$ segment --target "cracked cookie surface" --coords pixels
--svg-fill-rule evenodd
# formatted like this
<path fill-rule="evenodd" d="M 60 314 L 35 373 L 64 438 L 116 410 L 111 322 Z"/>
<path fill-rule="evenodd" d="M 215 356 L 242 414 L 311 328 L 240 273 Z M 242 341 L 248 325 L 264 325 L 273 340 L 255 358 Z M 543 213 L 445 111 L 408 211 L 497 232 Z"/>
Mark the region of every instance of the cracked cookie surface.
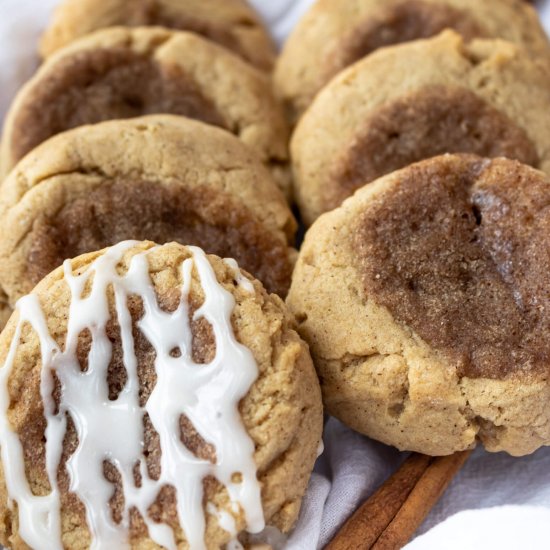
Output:
<path fill-rule="evenodd" d="M 217 280 L 236 299 L 231 321 L 236 339 L 252 352 L 258 368 L 258 377 L 239 406 L 242 421 L 255 446 L 254 458 L 262 491 L 262 504 L 266 522 L 286 533 L 294 525 L 316 456 L 323 423 L 320 391 L 307 347 L 295 331 L 294 320 L 278 296 L 268 295 L 258 281 L 215 256 L 208 256 Z M 46 426 L 40 388 L 41 354 L 40 339 L 29 323 L 24 323 L 9 380 L 9 422 L 21 439 L 29 488 L 36 495 L 49 494 L 49 484 L 45 461 L 44 431 Z M 67 463 L 79 440 L 74 428 L 69 427 L 63 443 L 63 453 L 58 471 L 61 507 L 61 524 L 64 548 L 74 550 L 88 548 L 90 543 L 84 505 L 70 489 Z M 168 313 L 177 310 L 182 294 L 182 262 L 191 255 L 186 247 L 172 242 L 150 252 L 147 258 L 151 279 L 160 307 Z M 43 280 L 34 290 L 42 307 L 49 332 L 61 347 L 66 340 L 71 292 L 60 267 Z M 156 384 L 155 351 L 139 324 L 143 314 L 143 301 L 136 297 L 128 302 L 140 381 L 140 398 L 146 401 Z M 110 399 L 118 395 L 126 380 L 120 325 L 116 315 L 115 300 L 112 292 L 109 296 L 110 320 L 107 325 L 108 336 L 112 344 L 112 359 L 107 377 Z M 0 541 L 8 547 L 18 549 L 27 548 L 19 535 L 17 516 L 8 506 L 5 484 L 0 472 Z M 211 502 L 235 519 L 235 533 L 241 535 L 247 523 L 241 510 L 232 509 L 226 489 L 213 477 L 204 481 L 205 502 Z M 210 324 L 202 318 L 192 323 L 193 358 L 198 363 L 207 363 L 215 352 L 216 341 Z M 206 516 L 205 544 L 208 549 L 222 548 L 234 537 L 209 512 Z M 147 466 L 153 479 L 159 479 L 159 437 L 150 423 L 144 423 Z M 176 505 L 173 494 L 168 490 L 161 492 L 150 513 L 160 521 L 177 526 Z M 211 449 L 187 420 L 180 421 L 182 442 L 197 456 L 211 458 Z M 151 549 L 161 548 L 149 538 L 143 521 L 137 512 L 132 517 L 129 531 L 132 547 Z M 15 312 L 0 337 L 0 360 L 4 365 L 17 326 L 19 313 Z M 201 306 L 205 295 L 197 273 L 193 270 L 189 298 L 191 314 Z M 154 243 L 138 243 L 126 252 L 118 267 L 120 275 L 127 272 L 132 257 L 154 247 Z M 116 489 L 110 507 L 115 521 L 122 505 L 116 497 L 121 488 L 121 479 L 106 467 L 105 476 Z M 81 274 L 105 251 L 83 255 L 71 261 L 73 272 Z M 87 329 L 78 336 L 78 359 L 83 367 L 87 364 L 91 337 Z M 178 548 L 188 548 L 180 529 L 176 529 Z M 248 280 L 246 286 L 239 283 L 239 276 Z"/>
<path fill-rule="evenodd" d="M 268 173 L 251 150 L 226 131 L 182 117 L 159 115 L 81 127 L 51 138 L 22 160 L 3 183 L 0 201 L 0 228 L 4 237 L 0 246 L 0 281 L 12 306 L 19 297 L 29 292 L 38 281 L 68 258 L 105 247 L 126 239 L 153 240 L 162 244 L 173 241 L 200 246 L 209 253 L 235 258 L 243 268 L 260 278 L 268 290 L 284 296 L 289 286 L 295 252 L 290 246 L 297 226 L 284 198 Z"/>
<path fill-rule="evenodd" d="M 272 93 L 270 81 L 264 74 L 221 47 L 193 33 L 157 28 L 112 28 L 99 31 L 76 42 L 51 57 L 17 95 L 7 115 L 2 138 L 1 171 L 5 176 L 23 156 L 51 136 L 82 125 L 159 113 L 185 116 L 223 128 L 235 135 L 254 150 L 289 198 L 288 129 L 283 110 Z"/>
<path fill-rule="evenodd" d="M 526 52 L 513 44 L 497 40 L 477 40 L 467 43 L 454 31 L 446 31 L 437 37 L 384 48 L 343 71 L 322 90 L 300 121 L 292 137 L 291 148 L 296 199 L 306 223 L 312 223 L 317 216 L 336 207 L 361 186 L 395 170 L 421 160 L 445 153 L 471 153 L 488 157 L 506 156 L 550 173 L 550 133 L 543 116 L 550 91 L 549 72 Z"/>
<path fill-rule="evenodd" d="M 479 439 L 491 451 L 503 450 L 515 455 L 527 454 L 550 442 L 550 413 L 546 404 L 550 395 L 550 296 L 548 292 L 550 212 L 550 180 L 542 173 L 512 160 L 490 160 L 468 155 L 446 155 L 412 165 L 365 186 L 339 208 L 319 218 L 306 235 L 293 278 L 287 302 L 299 321 L 299 331 L 310 345 L 328 411 L 361 432 L 402 449 L 442 455 L 469 448 Z"/>

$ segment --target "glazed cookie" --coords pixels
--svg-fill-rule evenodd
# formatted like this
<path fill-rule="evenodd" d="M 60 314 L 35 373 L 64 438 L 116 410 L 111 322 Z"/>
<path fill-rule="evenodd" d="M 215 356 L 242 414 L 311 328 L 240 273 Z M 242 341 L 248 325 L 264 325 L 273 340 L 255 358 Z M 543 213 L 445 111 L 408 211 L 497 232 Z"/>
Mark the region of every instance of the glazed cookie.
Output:
<path fill-rule="evenodd" d="M 162 246 L 130 241 L 67 261 L 20 301 L 0 340 L 0 427 L 2 468 L 0 476 L 0 542 L 13 550 L 44 547 L 83 550 L 87 548 L 221 549 L 262 530 L 266 524 L 287 533 L 296 520 L 320 442 L 323 419 L 320 390 L 306 344 L 299 337 L 283 302 L 233 263 L 175 243 Z"/>
<path fill-rule="evenodd" d="M 157 28 L 117 28 L 100 31 L 69 46 L 48 60 L 17 96 L 7 116 L 1 150 L 1 166 L 4 175 L 28 152 L 51 136 L 74 127 L 106 120 L 128 118 L 147 114 L 164 113 L 188 116 L 227 129 L 253 148 L 285 191 L 289 191 L 288 156 L 288 127 L 281 107 L 275 100 L 267 77 L 226 50 L 194 34 Z"/>
<path fill-rule="evenodd" d="M 460 36 L 452 31 L 446 31 L 437 37 L 382 49 L 342 72 L 320 93 L 297 127 L 291 143 L 296 198 L 306 223 L 310 223 L 323 212 L 333 209 L 365 183 L 417 161 L 444 153 L 472 153 L 488 157 L 505 156 L 550 172 L 550 132 L 545 115 L 550 95 L 550 72 L 530 60 L 528 53 L 507 42 L 478 40 L 465 44 Z"/>
<path fill-rule="evenodd" d="M 256 13 L 245 0 L 64 0 L 56 10 L 51 24 L 41 39 L 40 52 L 44 58 L 82 36 L 107 27 L 118 26 L 158 26 L 197 33 L 225 47 L 260 69 L 267 71 L 272 69 L 275 57 L 275 48 L 267 30 Z"/>
<path fill-rule="evenodd" d="M 446 155 L 417 163 L 365 186 L 339 208 L 320 217 L 305 236 L 287 303 L 299 321 L 299 331 L 309 344 L 320 377 L 326 409 L 358 431 L 404 450 L 413 450 L 432 455 L 445 455 L 472 447 L 479 439 L 489 451 L 505 451 L 514 455 L 524 455 L 550 443 L 550 280 L 550 181 L 544 173 L 508 159 L 484 159 L 470 155 Z"/>
<path fill-rule="evenodd" d="M 67 258 L 115 244 L 126 239 L 149 239 L 161 243 L 173 241 L 201 246 L 209 252 L 236 259 L 241 266 L 263 281 L 268 291 L 285 295 L 289 285 L 295 251 L 290 246 L 297 225 L 282 195 L 252 151 L 226 131 L 181 117 L 159 115 L 77 128 L 48 140 L 23 159 L 0 186 L 0 282 L 13 306 L 19 297 L 29 292 L 37 282 Z"/>
<path fill-rule="evenodd" d="M 448 28 L 454 29 L 469 40 L 475 37 L 504 39 L 526 47 L 534 57 L 549 57 L 550 45 L 534 8 L 520 0 L 318 0 L 288 38 L 276 67 L 275 76 L 276 89 L 286 105 L 291 119 L 295 121 L 311 102 L 317 92 L 341 70 L 381 47 L 433 36 Z"/>

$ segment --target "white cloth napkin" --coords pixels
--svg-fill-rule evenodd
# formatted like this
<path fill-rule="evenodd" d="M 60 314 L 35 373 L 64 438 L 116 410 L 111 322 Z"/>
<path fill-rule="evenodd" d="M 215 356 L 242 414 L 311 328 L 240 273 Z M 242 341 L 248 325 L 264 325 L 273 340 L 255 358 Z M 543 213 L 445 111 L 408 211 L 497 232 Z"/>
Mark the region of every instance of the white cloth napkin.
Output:
<path fill-rule="evenodd" d="M 516 459 L 503 454 L 492 455 L 477 449 L 419 531 L 418 536 L 406 549 L 413 550 L 515 550 L 519 548 L 533 550 L 550 548 L 550 448 L 540 450 L 532 456 Z M 329 419 L 325 431 L 325 451 L 316 464 L 303 505 L 299 521 L 286 546 L 287 550 L 313 550 L 326 544 L 359 503 L 372 493 L 403 460 L 403 454 L 351 431 L 334 419 Z M 0 121 L 18 87 L 33 73 L 37 65 L 35 52 L 38 38 L 57 0 L 0 0 Z M 279 44 L 313 0 L 252 0 L 269 24 Z M 542 19 L 550 30 L 550 0 L 541 6 Z"/>
<path fill-rule="evenodd" d="M 524 534 L 523 519 L 529 516 L 529 508 L 514 522 L 509 522 L 510 508 L 494 508 L 506 504 L 546 507 L 546 517 L 550 517 L 550 448 L 545 448 L 528 457 L 514 458 L 503 453 L 493 454 L 477 449 L 419 530 L 419 537 L 408 546 L 409 550 L 432 549 L 442 550 L 458 548 L 462 550 L 516 550 L 521 547 L 516 543 Z M 403 454 L 351 431 L 332 417 L 325 427 L 325 451 L 318 461 L 304 503 L 299 523 L 290 538 L 288 547 L 294 550 L 311 550 L 324 545 L 332 538 L 341 523 L 403 461 Z M 544 517 L 538 513 L 528 524 L 530 545 L 524 546 L 525 550 L 550 549 L 549 522 L 535 519 Z M 463 510 L 477 510 L 492 507 L 491 514 L 471 511 L 467 516 L 468 522 L 457 519 L 444 520 Z M 504 523 L 509 536 L 500 536 Z M 464 538 L 463 530 L 466 524 L 470 538 Z M 453 541 L 465 542 L 456 546 Z M 436 524 L 438 529 L 429 531 Z"/>
<path fill-rule="evenodd" d="M 526 506 L 506 506 L 473 511 L 463 511 L 452 516 L 435 527 L 425 535 L 418 538 L 407 546 L 407 550 L 461 550 L 477 548 L 494 549 L 523 549 L 530 550 L 538 548 L 548 548 L 550 544 L 550 508 Z M 481 523 L 485 528 L 478 528 Z"/>

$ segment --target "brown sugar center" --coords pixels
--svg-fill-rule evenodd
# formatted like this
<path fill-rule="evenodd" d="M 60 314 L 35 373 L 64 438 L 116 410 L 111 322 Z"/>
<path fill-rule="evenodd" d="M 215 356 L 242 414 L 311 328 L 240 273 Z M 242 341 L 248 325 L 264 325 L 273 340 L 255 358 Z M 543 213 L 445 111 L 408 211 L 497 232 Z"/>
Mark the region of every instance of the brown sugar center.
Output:
<path fill-rule="evenodd" d="M 21 107 L 13 126 L 12 155 L 17 161 L 35 147 L 53 135 L 80 126 L 109 120 L 130 118 L 150 114 L 166 113 L 185 116 L 225 128 L 225 122 L 211 101 L 203 95 L 191 78 L 175 65 L 161 64 L 150 58 L 124 49 L 101 49 L 94 51 L 81 51 L 58 62 L 56 68 L 36 86 Z"/>
<path fill-rule="evenodd" d="M 536 167 L 539 160 L 535 147 L 523 129 L 514 124 L 509 118 L 469 90 L 432 85 L 383 106 L 365 122 L 349 144 L 342 148 L 343 152 L 334 164 L 331 180 L 335 183 L 326 192 L 327 209 L 337 206 L 361 186 L 379 177 L 418 161 L 445 153 L 471 153 L 486 157 L 508 157 Z"/>
<path fill-rule="evenodd" d="M 536 372 L 550 367 L 550 266 L 550 186 L 541 174 L 506 160 L 482 161 L 470 155 L 453 161 L 436 159 L 413 166 L 402 174 L 400 181 L 371 203 L 362 215 L 353 239 L 367 295 L 379 304 L 387 308 L 398 322 L 410 328 L 432 347 L 454 363 L 462 376 L 500 379 L 511 374 Z"/>
<path fill-rule="evenodd" d="M 34 225 L 27 265 L 28 276 L 34 284 L 68 258 L 116 244 L 126 239 L 149 240 L 161 244 L 173 241 L 202 247 L 206 252 L 236 259 L 239 265 L 261 280 L 269 291 L 285 296 L 290 283 L 291 269 L 286 244 L 272 235 L 247 209 L 222 193 L 216 193 L 207 187 L 188 189 L 180 185 L 169 186 L 147 181 L 131 181 L 123 179 L 102 184 L 87 194 L 67 204 L 52 218 L 42 217 Z"/>
<path fill-rule="evenodd" d="M 369 14 L 367 18 L 352 27 L 334 47 L 327 57 L 323 77 L 322 85 L 344 68 L 382 47 L 391 45 L 434 36 L 446 29 L 454 29 L 468 40 L 477 37 L 482 37 L 487 33 L 464 11 L 442 3 L 426 2 L 419 0 L 406 0 L 387 7 L 375 15 Z"/>

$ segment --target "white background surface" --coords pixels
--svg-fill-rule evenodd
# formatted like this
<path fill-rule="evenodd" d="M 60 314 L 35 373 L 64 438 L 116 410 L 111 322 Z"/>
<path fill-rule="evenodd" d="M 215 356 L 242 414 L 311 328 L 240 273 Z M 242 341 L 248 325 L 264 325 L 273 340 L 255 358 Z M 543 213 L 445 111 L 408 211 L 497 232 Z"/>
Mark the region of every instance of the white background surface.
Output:
<path fill-rule="evenodd" d="M 532 456 L 519 459 L 500 454 L 493 455 L 477 450 L 419 531 L 422 535 L 408 547 L 412 550 L 475 550 L 550 549 L 550 449 L 541 449 Z M 300 521 L 287 546 L 293 550 L 312 550 L 328 541 L 341 523 L 398 465 L 403 458 L 398 452 L 350 431 L 331 418 L 325 430 L 325 452 L 317 463 L 303 507 Z M 47 21 L 52 7 L 58 0 L 0 0 L 0 121 L 15 91 L 32 73 L 36 66 L 35 48 L 41 30 Z M 253 0 L 254 4 L 261 10 L 279 42 L 288 33 L 297 19 L 307 8 L 312 0 Z M 550 2 L 545 2 L 540 8 L 546 28 L 550 30 Z"/>

